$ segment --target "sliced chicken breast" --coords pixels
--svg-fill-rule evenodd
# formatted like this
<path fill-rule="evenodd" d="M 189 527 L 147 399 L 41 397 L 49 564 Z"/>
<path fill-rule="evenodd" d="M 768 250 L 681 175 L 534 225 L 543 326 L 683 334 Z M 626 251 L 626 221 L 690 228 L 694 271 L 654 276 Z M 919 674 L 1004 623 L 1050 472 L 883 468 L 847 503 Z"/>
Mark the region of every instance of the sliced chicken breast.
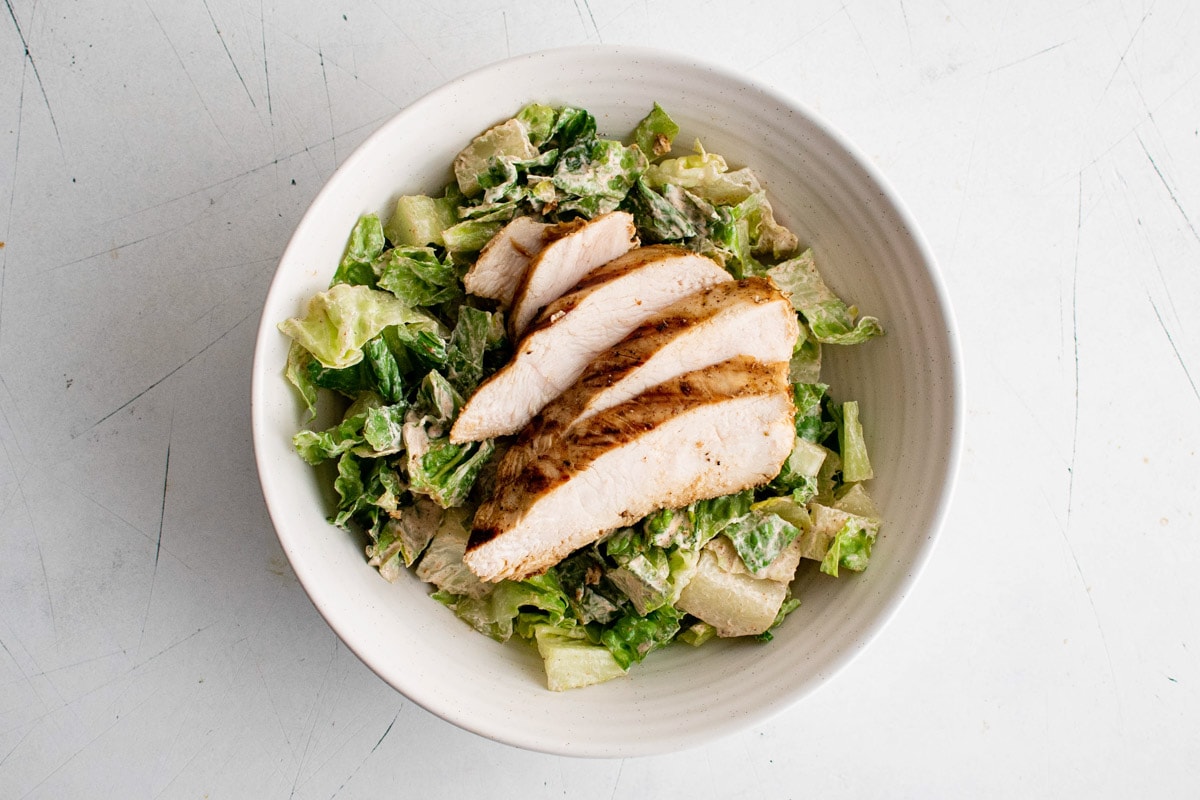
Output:
<path fill-rule="evenodd" d="M 511 305 L 514 293 L 530 262 L 545 246 L 545 233 L 552 225 L 538 222 L 529 217 L 517 217 L 500 230 L 484 247 L 475 263 L 463 278 L 464 287 L 472 295 L 498 300 L 506 308 Z"/>
<path fill-rule="evenodd" d="M 794 437 L 792 402 L 786 361 L 767 365 L 744 355 L 722 363 L 678 376 L 622 404 L 599 413 L 567 432 L 523 469 L 516 480 L 499 485 L 495 495 L 478 510 L 463 561 L 482 580 L 521 579 L 540 572 L 615 527 L 633 522 L 661 507 L 676 507 L 760 485 L 776 475 L 791 449 Z"/>
<path fill-rule="evenodd" d="M 548 403 L 572 385 L 595 358 L 623 338 L 651 316 L 695 292 L 733 279 L 712 260 L 678 247 L 659 245 L 635 250 L 593 271 L 575 290 L 552 303 L 518 345 L 513 359 L 478 388 L 466 404 L 451 430 L 451 440 L 459 444 L 519 432 Z"/>
<path fill-rule="evenodd" d="M 516 290 L 532 259 L 549 244 L 576 230 L 586 223 L 576 222 L 553 224 L 537 222 L 532 217 L 517 217 L 500 230 L 484 247 L 476 261 L 463 278 L 464 286 L 470 294 L 499 301 L 502 307 L 507 308 L 511 306 Z"/>
<path fill-rule="evenodd" d="M 643 322 L 617 345 L 597 357 L 586 369 L 576 383 L 548 405 L 521 431 L 520 438 L 501 460 L 496 473 L 500 481 L 513 479 L 530 459 L 549 447 L 558 434 L 602 411 L 626 401 L 675 376 L 743 355 L 768 363 L 789 360 L 799 332 L 796 316 L 788 299 L 768 279 L 755 277 L 718 284 L 689 296 Z"/>
<path fill-rule="evenodd" d="M 521 278 L 514 295 L 509 322 L 511 335 L 514 340 L 523 335 L 540 310 L 572 288 L 590 271 L 626 253 L 638 245 L 633 216 L 626 212 L 617 211 L 599 216 L 546 246 L 534 256 Z"/>

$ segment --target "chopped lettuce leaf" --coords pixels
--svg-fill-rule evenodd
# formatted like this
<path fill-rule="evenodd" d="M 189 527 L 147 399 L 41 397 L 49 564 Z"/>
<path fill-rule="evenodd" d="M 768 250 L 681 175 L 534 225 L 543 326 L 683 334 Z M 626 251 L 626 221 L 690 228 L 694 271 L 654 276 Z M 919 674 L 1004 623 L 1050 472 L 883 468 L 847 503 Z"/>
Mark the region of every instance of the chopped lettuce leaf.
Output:
<path fill-rule="evenodd" d="M 365 363 L 374 379 L 373 388 L 387 403 L 395 403 L 403 398 L 404 390 L 403 381 L 398 363 L 383 337 L 379 336 L 366 343 L 363 347 Z"/>
<path fill-rule="evenodd" d="M 367 414 L 359 413 L 345 418 L 336 425 L 323 431 L 301 430 L 293 436 L 293 444 L 299 454 L 307 463 L 315 465 L 348 452 L 364 442 L 362 434 Z"/>
<path fill-rule="evenodd" d="M 356 285 L 337 284 L 313 297 L 309 302 L 304 317 L 288 319 L 279 325 L 280 330 L 304 347 L 326 367 L 345 368 L 357 363 L 363 358 L 362 346 L 388 327 L 431 321 L 428 315 L 411 308 L 393 294 Z"/>
<path fill-rule="evenodd" d="M 443 237 L 447 250 L 452 253 L 462 254 L 475 253 L 482 249 L 500 229 L 503 225 L 502 221 L 465 220 L 443 231 Z"/>
<path fill-rule="evenodd" d="M 793 384 L 793 401 L 796 408 L 795 425 L 797 436 L 810 442 L 819 443 L 831 436 L 837 429 L 836 423 L 823 418 L 822 411 L 825 404 L 823 402 L 828 386 L 820 383 L 812 384 Z"/>
<path fill-rule="evenodd" d="M 309 372 L 310 365 L 317 363 L 310 353 L 302 346 L 298 342 L 292 341 L 289 348 L 285 370 L 285 377 L 297 390 L 305 404 L 309 419 L 315 417 L 318 395 L 317 391 L 318 387 Z"/>
<path fill-rule="evenodd" d="M 359 455 L 373 457 L 380 457 L 397 453 L 403 449 L 403 429 L 408 404 L 401 402 L 395 404 L 367 409 L 362 428 L 362 436 L 369 448 L 354 451 Z"/>
<path fill-rule="evenodd" d="M 768 273 L 779 287 L 789 295 L 793 307 L 803 315 L 814 337 L 820 342 L 830 344 L 857 344 L 884 333 L 879 321 L 873 317 L 862 317 L 855 323 L 856 308 L 849 307 L 828 288 L 818 271 L 811 248 L 796 257 L 768 269 Z"/>
<path fill-rule="evenodd" d="M 559 110 L 550 138 L 561 152 L 580 142 L 585 142 L 595 138 L 597 129 L 595 117 L 585 110 L 569 107 L 564 107 Z"/>
<path fill-rule="evenodd" d="M 837 578 L 841 567 L 861 572 L 867 567 L 876 537 L 876 528 L 863 523 L 862 518 L 850 516 L 835 535 L 820 565 L 820 571 Z"/>
<path fill-rule="evenodd" d="M 459 200 L 453 196 L 437 198 L 421 195 L 399 197 L 392 214 L 383 230 L 388 240 L 396 247 L 435 245 L 444 245 L 442 232 L 458 222 L 457 208 Z"/>
<path fill-rule="evenodd" d="M 426 247 L 397 247 L 383 254 L 377 264 L 379 270 L 378 287 L 390 292 L 409 306 L 430 306 L 461 296 L 463 292 L 453 263 L 441 261 L 433 249 Z"/>
<path fill-rule="evenodd" d="M 794 502 L 805 504 L 817 494 L 818 490 L 817 478 L 826 453 L 825 449 L 797 436 L 792 450 L 777 476 L 770 483 L 770 488 L 783 494 L 789 494 Z"/>
<path fill-rule="evenodd" d="M 753 573 L 760 573 L 773 563 L 802 531 L 782 517 L 774 514 L 751 511 L 750 513 L 732 522 L 723 529 L 721 535 L 727 538 L 733 545 L 745 566 Z"/>
<path fill-rule="evenodd" d="M 480 177 L 488 173 L 492 158 L 507 157 L 519 159 L 529 159 L 538 157 L 537 148 L 531 143 L 524 122 L 514 118 L 492 128 L 474 139 L 470 145 L 458 154 L 454 163 L 454 172 L 461 192 L 467 197 L 473 197 L 482 191 Z"/>
<path fill-rule="evenodd" d="M 862 426 L 859 417 L 858 401 L 847 401 L 836 407 L 834 415 L 837 424 L 840 456 L 842 460 L 843 481 L 856 482 L 873 478 L 873 472 L 868 455 Z"/>
<path fill-rule="evenodd" d="M 801 322 L 799 326 L 800 332 L 797 338 L 789 364 L 789 382 L 813 384 L 819 383 L 821 363 L 821 345 L 813 336 L 806 326 Z"/>
<path fill-rule="evenodd" d="M 443 591 L 471 598 L 480 598 L 490 593 L 494 587 L 481 581 L 463 562 L 463 556 L 470 536 L 469 517 L 463 509 L 450 509 L 441 516 L 437 530 L 417 565 L 416 575 L 421 580 L 433 584 Z"/>
<path fill-rule="evenodd" d="M 518 629 L 518 618 L 522 616 L 531 633 L 537 624 L 563 625 L 569 611 L 565 596 L 553 569 L 545 573 L 519 582 L 505 580 L 495 585 L 491 592 L 478 598 L 466 597 L 447 598 L 456 615 L 480 632 L 498 641 L 507 641 Z"/>
<path fill-rule="evenodd" d="M 554 127 L 558 112 L 552 107 L 536 103 L 531 103 L 520 110 L 516 117 L 526 128 L 529 140 L 534 146 L 539 147 L 548 141 L 554 131 Z"/>
<path fill-rule="evenodd" d="M 674 138 L 679 134 L 679 127 L 656 101 L 650 113 L 640 121 L 633 131 L 632 137 L 634 141 L 646 156 L 652 158 L 664 155 L 670 151 Z"/>
<path fill-rule="evenodd" d="M 462 305 L 459 310 L 458 321 L 450 336 L 447 351 L 447 374 L 450 382 L 463 396 L 469 396 L 478 386 L 484 376 L 484 357 L 486 352 L 497 347 L 504 341 L 505 330 L 502 312 L 489 312 Z"/>
<path fill-rule="evenodd" d="M 601 641 L 622 668 L 627 669 L 633 663 L 642 661 L 648 653 L 670 642 L 679 630 L 682 614 L 672 606 L 663 606 L 644 616 L 629 612 L 601 633 Z"/>
<path fill-rule="evenodd" d="M 697 502 L 689 506 L 687 512 L 693 533 L 691 545 L 695 550 L 720 533 L 733 521 L 749 513 L 753 499 L 753 490 L 746 491 Z"/>
<path fill-rule="evenodd" d="M 494 445 L 491 440 L 458 444 L 452 443 L 447 436 L 430 439 L 426 430 L 420 425 L 406 424 L 404 428 L 404 445 L 407 452 L 407 469 L 411 492 L 427 495 L 444 508 L 462 506 L 484 464 L 494 453 Z"/>
<path fill-rule="evenodd" d="M 371 264 L 383 251 L 385 244 L 384 232 L 378 216 L 374 214 L 368 214 L 360 217 L 351 232 L 344 255 L 330 285 L 347 284 L 373 286 L 375 281 L 375 274 Z"/>
<path fill-rule="evenodd" d="M 625 146 L 616 140 L 593 139 L 582 141 L 561 152 L 551 180 L 554 186 L 572 198 L 559 204 L 559 211 L 577 211 L 589 218 L 616 209 L 647 166 L 646 158 L 638 148 Z"/>
<path fill-rule="evenodd" d="M 717 631 L 714 626 L 699 619 L 680 632 L 677 638 L 682 641 L 694 647 L 698 647 L 717 636 Z"/>
<path fill-rule="evenodd" d="M 539 623 L 533 629 L 538 651 L 543 660 L 547 678 L 547 686 L 552 691 L 561 691 L 598 684 L 624 675 L 626 671 L 606 647 L 591 643 L 584 631 L 578 627 L 562 627 Z"/>
<path fill-rule="evenodd" d="M 646 240 L 656 242 L 671 242 L 691 238 L 697 235 L 696 229 L 688 219 L 686 215 L 670 203 L 661 195 L 652 189 L 639 176 L 626 199 L 626 204 L 634 216 L 639 234 Z"/>

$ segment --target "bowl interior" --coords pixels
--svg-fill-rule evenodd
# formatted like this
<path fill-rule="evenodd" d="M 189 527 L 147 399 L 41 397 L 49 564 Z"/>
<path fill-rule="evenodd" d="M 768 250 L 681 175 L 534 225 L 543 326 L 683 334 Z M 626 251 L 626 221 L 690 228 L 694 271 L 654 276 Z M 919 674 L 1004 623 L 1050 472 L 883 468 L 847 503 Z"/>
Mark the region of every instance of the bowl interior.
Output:
<path fill-rule="evenodd" d="M 577 755 L 610 756 L 656 753 L 693 745 L 764 718 L 819 686 L 866 644 L 892 613 L 927 557 L 946 505 L 957 456 L 960 413 L 958 360 L 948 307 L 928 250 L 890 190 L 852 148 L 796 102 L 717 68 L 638 48 L 590 47 L 545 52 L 509 60 L 461 78 L 428 95 L 385 124 L 348 158 L 311 205 L 283 256 L 264 309 L 254 363 L 253 426 L 260 477 L 274 525 L 297 576 L 328 623 L 368 666 L 412 700 L 463 728 L 525 748 Z M 450 177 L 449 163 L 471 137 L 532 101 L 585 107 L 596 115 L 602 132 L 622 139 L 657 100 L 682 126 L 675 150 L 687 150 L 695 137 L 736 166 L 751 166 L 763 178 L 779 219 L 814 247 L 823 273 L 836 292 L 883 321 L 888 336 L 859 347 L 826 346 L 824 378 L 836 399 L 859 399 L 876 476 L 870 488 L 886 518 L 869 570 L 834 581 L 807 568 L 795 584 L 802 604 L 766 647 L 752 642 L 716 642 L 700 648 L 667 648 L 631 670 L 630 677 L 571 693 L 547 692 L 537 654 L 521 643 L 497 644 L 471 630 L 435 601 L 415 578 L 388 585 L 366 564 L 358 541 L 324 522 L 329 511 L 313 470 L 296 457 L 289 440 L 303 420 L 299 403 L 281 374 L 288 346 L 275 323 L 300 312 L 309 296 L 326 287 L 352 224 L 365 211 L 386 215 L 398 195 L 439 190 Z"/>

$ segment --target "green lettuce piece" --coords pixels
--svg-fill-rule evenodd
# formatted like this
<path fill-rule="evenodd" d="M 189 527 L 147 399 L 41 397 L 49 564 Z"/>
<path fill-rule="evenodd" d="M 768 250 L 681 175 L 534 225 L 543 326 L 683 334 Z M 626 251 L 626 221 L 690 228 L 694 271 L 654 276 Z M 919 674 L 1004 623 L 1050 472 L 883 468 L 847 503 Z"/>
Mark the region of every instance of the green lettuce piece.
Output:
<path fill-rule="evenodd" d="M 646 173 L 648 182 L 653 186 L 660 187 L 670 184 L 688 189 L 697 189 L 721 185 L 724 181 L 723 175 L 729 170 L 724 157 L 714 153 L 708 153 L 697 139 L 694 154 L 677 158 L 664 160 L 650 166 Z M 737 202 L 745 198 L 750 193 L 744 189 L 733 196 L 732 202 Z"/>
<path fill-rule="evenodd" d="M 873 472 L 868 455 L 862 426 L 859 417 L 858 401 L 846 401 L 839 406 L 833 407 L 835 420 L 837 425 L 840 456 L 842 460 L 842 479 L 847 482 L 856 482 L 873 478 Z"/>
<path fill-rule="evenodd" d="M 788 547 L 801 531 L 778 515 L 751 511 L 752 512 L 732 522 L 723 529 L 721 534 L 730 540 L 746 567 L 753 573 L 758 573 L 767 567 Z"/>
<path fill-rule="evenodd" d="M 771 489 L 782 494 L 790 495 L 793 501 L 803 505 L 817 495 L 819 489 L 817 477 L 825 458 L 825 449 L 797 435 L 792 450 L 777 476 L 770 483 Z"/>
<path fill-rule="evenodd" d="M 462 597 L 440 598 L 454 609 L 455 614 L 478 631 L 498 641 L 507 641 L 517 630 L 519 616 L 530 631 L 539 623 L 563 627 L 569 612 L 567 599 L 552 568 L 541 575 L 517 582 L 507 580 L 499 582 L 489 594 L 479 598 Z"/>
<path fill-rule="evenodd" d="M 564 627 L 545 624 L 534 625 L 533 631 L 539 654 L 542 658 L 547 678 L 547 687 L 552 691 L 561 691 L 598 684 L 624 675 L 626 671 L 606 647 L 592 643 L 584 630 L 576 626 Z"/>
<path fill-rule="evenodd" d="M 343 284 L 374 286 L 375 274 L 371 264 L 383 251 L 385 244 L 384 232 L 378 216 L 374 214 L 368 214 L 360 217 L 352 229 L 343 257 L 330 285 Z"/>
<path fill-rule="evenodd" d="M 447 375 L 451 384 L 463 395 L 468 396 L 477 388 L 483 377 L 484 369 L 484 357 L 486 352 L 499 346 L 505 339 L 503 314 L 499 312 L 489 312 L 463 305 L 459 310 L 458 321 L 450 336 L 447 349 Z"/>
<path fill-rule="evenodd" d="M 414 410 L 424 418 L 446 427 L 455 419 L 464 402 L 463 397 L 439 371 L 433 369 L 422 379 L 415 397 Z"/>
<path fill-rule="evenodd" d="M 556 149 L 550 149 L 533 158 L 525 159 L 506 157 L 494 157 L 489 163 L 488 171 L 478 177 L 480 184 L 484 189 L 483 204 L 495 208 L 502 205 L 508 205 L 506 216 L 489 211 L 485 216 L 466 213 L 461 208 L 459 212 L 460 216 L 487 220 L 510 219 L 516 212 L 518 202 L 528 194 L 528 176 L 536 171 L 544 172 L 556 164 L 560 152 Z"/>
<path fill-rule="evenodd" d="M 595 622 L 602 624 L 610 623 L 623 613 L 624 595 L 607 577 L 608 565 L 593 548 L 582 548 L 562 561 L 554 568 L 576 619 L 583 624 Z"/>
<path fill-rule="evenodd" d="M 625 204 L 634 216 L 639 234 L 648 241 L 661 242 L 679 241 L 697 236 L 697 231 L 685 214 L 648 186 L 639 176 L 626 198 Z"/>
<path fill-rule="evenodd" d="M 861 517 L 851 516 L 836 533 L 820 565 L 820 571 L 837 578 L 841 567 L 860 572 L 865 569 L 868 565 L 877 532 L 877 527 L 869 525 Z"/>
<path fill-rule="evenodd" d="M 529 159 L 538 157 L 538 150 L 530 141 L 525 124 L 514 117 L 490 129 L 473 140 L 454 160 L 454 171 L 459 188 L 465 197 L 474 197 L 482 191 L 481 176 L 488 174 L 493 158 Z"/>
<path fill-rule="evenodd" d="M 609 650 L 616 661 L 624 670 L 633 663 L 642 661 L 650 652 L 669 643 L 679 631 L 682 614 L 672 606 L 663 606 L 644 616 L 629 612 L 600 634 L 601 643 Z"/>
<path fill-rule="evenodd" d="M 789 363 L 789 383 L 799 383 L 814 384 L 819 382 L 821 365 L 821 345 L 801 321 L 798 326 L 800 331 L 793 349 L 793 353 Z"/>
<path fill-rule="evenodd" d="M 415 572 L 421 581 L 433 584 L 443 591 L 471 598 L 481 598 L 493 591 L 493 587 L 480 580 L 462 561 L 470 537 L 469 516 L 465 509 L 451 509 L 442 514 L 435 534 L 427 545 Z"/>
<path fill-rule="evenodd" d="M 693 533 L 692 539 L 688 546 L 692 549 L 697 549 L 720 533 L 733 521 L 749 513 L 753 498 L 753 489 L 741 492 L 710 499 L 698 501 L 688 507 L 687 513 Z"/>
<path fill-rule="evenodd" d="M 561 152 L 551 180 L 554 186 L 572 198 L 559 204 L 559 211 L 577 211 L 588 218 L 614 210 L 626 196 L 636 180 L 646 170 L 647 160 L 637 147 L 627 147 L 618 141 L 596 139 L 580 142 Z"/>
<path fill-rule="evenodd" d="M 404 447 L 407 451 L 407 470 L 410 490 L 415 493 L 427 495 L 443 508 L 459 507 L 464 503 L 482 468 L 496 449 L 492 440 L 455 444 L 446 436 L 430 439 L 425 429 L 419 425 L 405 424 L 404 429 Z"/>
<path fill-rule="evenodd" d="M 597 127 L 595 117 L 585 110 L 571 107 L 564 107 L 559 110 L 550 138 L 561 152 L 581 142 L 588 142 L 596 138 Z"/>
<path fill-rule="evenodd" d="M 398 363 L 383 337 L 379 336 L 363 345 L 364 361 L 370 371 L 373 381 L 372 389 L 382 397 L 385 402 L 394 403 L 402 399 L 404 394 L 404 387 Z"/>
<path fill-rule="evenodd" d="M 553 134 L 558 113 L 553 107 L 535 103 L 531 103 L 520 110 L 515 117 L 525 126 L 529 140 L 535 147 L 539 147 L 550 139 Z"/>
<path fill-rule="evenodd" d="M 797 436 L 810 442 L 819 443 L 825 440 L 837 430 L 836 423 L 823 418 L 822 411 L 824 405 L 823 401 L 828 388 L 827 384 L 802 384 L 798 383 L 793 385 L 793 401 L 796 409 L 795 428 Z"/>
<path fill-rule="evenodd" d="M 820 342 L 830 344 L 857 344 L 885 333 L 875 317 L 864 316 L 854 323 L 855 307 L 849 307 L 828 288 L 818 271 L 811 248 L 796 257 L 768 269 L 768 273 L 778 286 L 789 295 L 793 307 L 803 315 L 814 337 Z"/>
<path fill-rule="evenodd" d="M 608 571 L 606 576 L 630 601 L 638 614 L 643 616 L 654 610 L 674 603 L 695 570 L 699 554 L 698 550 L 675 549 L 670 551 L 648 543 L 637 553 L 620 555 L 616 559 L 617 567 Z"/>
<path fill-rule="evenodd" d="M 356 451 L 359 455 L 377 457 L 399 453 L 403 448 L 403 430 L 407 408 L 407 403 L 400 402 L 395 404 L 371 408 L 367 410 L 362 426 L 362 438 L 370 448 L 364 452 Z"/>
<path fill-rule="evenodd" d="M 317 385 L 310 374 L 309 367 L 315 363 L 319 369 L 319 364 L 306 349 L 293 340 L 289 348 L 285 370 L 285 377 L 297 390 L 305 404 L 309 419 L 315 418 L 317 398 Z"/>
<path fill-rule="evenodd" d="M 457 272 L 452 263 L 440 261 L 433 249 L 424 247 L 397 247 L 384 254 L 375 265 L 379 270 L 378 287 L 390 292 L 409 306 L 428 306 L 444 302 L 463 295 Z"/>
<path fill-rule="evenodd" d="M 679 633 L 677 639 L 686 643 L 694 647 L 698 647 L 717 636 L 717 631 L 714 626 L 701 620 L 697 620 Z"/>
<path fill-rule="evenodd" d="M 443 231 L 443 237 L 446 249 L 451 253 L 466 254 L 477 252 L 483 248 L 500 229 L 503 225 L 502 221 L 465 220 Z"/>
<path fill-rule="evenodd" d="M 323 431 L 301 430 L 293 436 L 293 444 L 299 454 L 308 464 L 315 465 L 348 452 L 364 443 L 363 432 L 366 416 L 366 412 L 354 414 L 345 418 L 336 425 Z"/>
<path fill-rule="evenodd" d="M 650 113 L 638 123 L 633 132 L 632 137 L 634 141 L 647 157 L 656 157 L 661 156 L 669 152 L 673 141 L 679 132 L 679 127 L 658 103 L 654 103 L 653 107 Z"/>
<path fill-rule="evenodd" d="M 391 293 L 357 285 L 337 284 L 313 297 L 308 304 L 305 316 L 286 320 L 278 325 L 280 331 L 302 345 L 326 367 L 339 369 L 354 365 L 363 359 L 362 346 L 388 327 L 434 322 L 427 314 L 414 309 Z"/>
<path fill-rule="evenodd" d="M 437 245 L 444 245 L 442 232 L 458 222 L 457 210 L 458 200 L 454 195 L 437 198 L 421 195 L 398 197 L 394 210 L 382 232 L 395 247 Z"/>

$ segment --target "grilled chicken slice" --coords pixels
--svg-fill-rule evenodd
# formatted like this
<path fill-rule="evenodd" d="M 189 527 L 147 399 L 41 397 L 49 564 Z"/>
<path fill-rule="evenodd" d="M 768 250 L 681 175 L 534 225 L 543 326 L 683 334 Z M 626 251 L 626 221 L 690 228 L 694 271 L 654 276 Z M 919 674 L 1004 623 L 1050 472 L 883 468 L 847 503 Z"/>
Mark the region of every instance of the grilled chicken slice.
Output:
<path fill-rule="evenodd" d="M 575 290 L 550 304 L 517 347 L 513 359 L 478 388 L 462 410 L 450 433 L 452 442 L 459 443 L 515 433 L 524 427 L 544 406 L 569 388 L 596 357 L 626 336 L 648 318 L 690 294 L 731 279 L 728 273 L 708 258 L 674 246 L 660 245 L 637 249 L 593 271 Z"/>
<path fill-rule="evenodd" d="M 503 308 L 511 306 L 517 288 L 531 261 L 543 248 L 586 224 L 582 221 L 556 224 L 540 223 L 529 217 L 517 217 L 500 230 L 483 248 L 478 258 L 463 278 L 464 286 L 469 293 L 478 296 L 498 300 Z"/>
<path fill-rule="evenodd" d="M 514 295 L 509 323 L 513 341 L 524 334 L 541 309 L 564 294 L 592 270 L 628 252 L 638 244 L 633 216 L 626 212 L 618 211 L 599 216 L 546 246 L 534 256 L 521 278 Z"/>
<path fill-rule="evenodd" d="M 627 402 L 599 413 L 572 429 L 525 466 L 516 480 L 498 486 L 497 492 L 477 512 L 463 561 L 482 580 L 521 579 L 541 572 L 575 550 L 594 541 L 607 530 L 633 522 L 658 508 L 679 506 L 763 484 L 776 475 L 793 446 L 793 412 L 787 361 L 765 364 L 745 355 L 673 378 Z"/>
<path fill-rule="evenodd" d="M 500 462 L 496 473 L 499 482 L 514 479 L 527 462 L 550 446 L 556 435 L 602 411 L 626 401 L 675 376 L 743 355 L 769 363 L 789 360 L 799 332 L 795 313 L 788 299 L 768 279 L 755 277 L 718 284 L 689 296 L 646 320 L 614 347 L 598 356 L 574 385 L 547 406 L 521 432 L 519 439 Z"/>

